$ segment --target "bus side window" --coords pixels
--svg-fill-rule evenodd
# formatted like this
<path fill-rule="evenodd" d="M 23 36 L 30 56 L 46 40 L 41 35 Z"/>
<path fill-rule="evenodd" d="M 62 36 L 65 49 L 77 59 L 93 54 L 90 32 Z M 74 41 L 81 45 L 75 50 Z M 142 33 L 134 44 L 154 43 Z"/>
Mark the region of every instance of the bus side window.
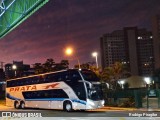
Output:
<path fill-rule="evenodd" d="M 11 81 L 7 81 L 7 87 L 11 87 Z"/>
<path fill-rule="evenodd" d="M 57 81 L 56 78 L 57 80 L 56 74 L 50 74 L 45 77 L 45 82 L 53 82 Z"/>
<path fill-rule="evenodd" d="M 15 83 L 15 86 L 19 86 L 23 85 L 23 80 L 20 79 L 16 81 L 18 83 Z"/>
<path fill-rule="evenodd" d="M 30 79 L 30 83 L 33 84 L 34 84 L 34 81 L 32 77 L 30 78 L 28 79 Z"/>
<path fill-rule="evenodd" d="M 56 82 L 61 81 L 63 81 L 63 77 L 62 79 L 63 75 L 62 73 L 57 73 L 56 76 Z"/>
<path fill-rule="evenodd" d="M 39 83 L 45 83 L 45 80 L 46 76 L 42 75 L 44 76 L 39 76 L 38 79 L 39 79 Z"/>
<path fill-rule="evenodd" d="M 16 82 L 14 80 L 12 81 L 11 82 L 11 87 L 14 87 Z"/>
<path fill-rule="evenodd" d="M 33 84 L 37 84 L 38 82 L 38 78 L 36 77 L 32 77 L 27 79 L 31 79 L 31 83 Z"/>
<path fill-rule="evenodd" d="M 61 74 L 61 81 L 70 81 L 69 76 L 69 72 L 67 71 L 63 72 Z"/>
<path fill-rule="evenodd" d="M 70 77 L 71 81 L 76 82 L 79 80 L 81 80 L 81 77 L 79 73 L 77 72 L 79 71 L 70 71 Z"/>
<path fill-rule="evenodd" d="M 13 84 L 14 81 L 10 81 L 11 83 L 10 82 L 10 87 L 13 87 L 14 86 L 14 82 Z"/>
<path fill-rule="evenodd" d="M 43 77 L 43 83 L 49 82 L 48 81 L 48 75 L 47 75 Z"/>
<path fill-rule="evenodd" d="M 30 84 L 28 79 L 30 78 L 26 79 L 28 78 L 24 79 L 24 83 L 25 85 L 29 85 Z"/>

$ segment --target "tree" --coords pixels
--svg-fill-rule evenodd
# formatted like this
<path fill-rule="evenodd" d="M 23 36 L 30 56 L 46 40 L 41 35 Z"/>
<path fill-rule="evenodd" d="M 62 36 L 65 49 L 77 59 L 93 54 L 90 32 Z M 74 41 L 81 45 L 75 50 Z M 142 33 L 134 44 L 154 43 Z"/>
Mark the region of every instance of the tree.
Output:
<path fill-rule="evenodd" d="M 55 63 L 53 59 L 51 58 L 50 58 L 45 61 L 46 62 L 42 64 L 40 63 L 35 63 L 33 67 L 34 67 L 35 73 L 36 74 L 38 74 L 48 72 L 57 71 L 65 69 L 68 69 L 69 67 L 69 61 L 67 60 L 61 60 L 61 62 L 59 63 Z"/>
<path fill-rule="evenodd" d="M 80 68 L 83 69 L 88 69 L 96 73 L 97 76 L 100 77 L 100 68 L 101 70 L 100 66 L 99 68 L 96 67 L 96 63 L 94 62 L 86 62 L 88 63 L 84 63 L 80 65 Z M 79 65 L 75 65 L 74 68 L 79 69 Z"/>
<path fill-rule="evenodd" d="M 61 65 L 65 68 L 69 68 L 69 61 L 67 60 L 61 60 Z"/>
<path fill-rule="evenodd" d="M 158 68 L 153 72 L 152 79 L 154 80 L 155 84 L 152 86 L 155 87 L 156 89 L 160 88 L 160 68 Z"/>
<path fill-rule="evenodd" d="M 80 65 L 80 68 L 83 69 L 89 69 L 89 64 L 88 63 L 84 63 Z M 79 69 L 79 65 L 75 65 L 74 68 Z"/>
<path fill-rule="evenodd" d="M 67 60 L 61 60 L 61 62 L 59 63 L 55 63 L 55 65 L 53 69 L 55 70 L 53 71 L 60 71 L 58 70 L 68 69 L 69 67 L 69 61 Z"/>
<path fill-rule="evenodd" d="M 119 62 L 115 62 L 112 66 L 108 67 L 107 67 L 102 71 L 101 76 L 102 81 L 103 81 L 109 84 L 111 88 L 116 90 L 119 86 L 120 87 L 118 83 L 118 80 L 122 78 L 125 78 L 126 77 L 126 73 L 129 73 L 127 72 L 126 71 L 126 70 L 123 64 Z"/>
<path fill-rule="evenodd" d="M 35 72 L 35 74 L 39 74 L 44 72 L 44 71 L 43 67 L 41 63 L 36 63 L 33 65 Z"/>
<path fill-rule="evenodd" d="M 53 71 L 54 63 L 55 63 L 53 59 L 52 58 L 48 58 L 50 59 L 47 59 L 45 63 L 43 64 L 44 72 L 49 72 Z"/>

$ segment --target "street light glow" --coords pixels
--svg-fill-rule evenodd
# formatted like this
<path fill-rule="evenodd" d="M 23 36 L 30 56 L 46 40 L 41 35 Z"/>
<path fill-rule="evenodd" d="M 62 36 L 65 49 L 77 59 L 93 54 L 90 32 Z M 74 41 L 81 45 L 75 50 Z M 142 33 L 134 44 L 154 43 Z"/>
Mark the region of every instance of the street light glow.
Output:
<path fill-rule="evenodd" d="M 68 55 L 71 55 L 73 53 L 73 49 L 69 47 L 70 48 L 67 48 L 65 52 L 67 56 Z"/>
<path fill-rule="evenodd" d="M 123 80 L 118 81 L 118 82 L 121 86 L 123 90 L 124 88 L 125 81 Z"/>
<path fill-rule="evenodd" d="M 145 77 L 144 80 L 145 81 L 147 85 L 146 84 L 147 94 L 147 109 L 149 108 L 149 104 L 148 97 L 149 99 L 148 93 L 149 95 L 149 88 L 150 90 L 149 86 L 151 82 L 151 81 L 150 77 Z"/>
<path fill-rule="evenodd" d="M 18 68 L 16 67 L 18 66 L 14 65 L 13 64 L 12 69 L 16 70 Z"/>
<path fill-rule="evenodd" d="M 98 53 L 97 52 L 93 52 L 92 55 L 92 56 L 96 58 L 96 65 L 98 69 L 98 58 L 97 60 Z"/>
<path fill-rule="evenodd" d="M 98 53 L 97 52 L 93 52 L 92 55 L 93 57 L 97 57 Z"/>
<path fill-rule="evenodd" d="M 146 83 L 146 84 L 150 84 L 151 83 L 151 79 L 149 77 L 145 77 L 144 79 Z"/>
<path fill-rule="evenodd" d="M 120 80 L 120 84 L 122 84 L 122 85 L 126 82 L 122 80 L 121 82 Z"/>

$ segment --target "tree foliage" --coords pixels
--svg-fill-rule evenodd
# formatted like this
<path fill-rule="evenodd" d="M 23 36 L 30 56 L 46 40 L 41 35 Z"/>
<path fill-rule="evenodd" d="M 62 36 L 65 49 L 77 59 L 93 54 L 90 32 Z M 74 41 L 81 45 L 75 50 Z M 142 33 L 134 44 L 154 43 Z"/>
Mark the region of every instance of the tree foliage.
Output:
<path fill-rule="evenodd" d="M 38 74 L 43 73 L 43 67 L 41 63 L 36 63 L 33 65 L 35 72 L 35 74 Z"/>
<path fill-rule="evenodd" d="M 60 71 L 58 70 L 68 69 L 69 67 L 68 68 L 69 64 L 68 60 L 61 60 L 61 62 L 60 63 L 56 63 L 53 69 L 55 70 L 53 71 Z"/>
<path fill-rule="evenodd" d="M 100 76 L 101 76 L 101 80 L 106 83 L 108 83 L 111 89 L 116 89 L 120 87 L 118 83 L 118 79 L 119 80 L 123 78 L 127 78 L 126 77 L 130 76 L 126 69 L 125 70 L 125 66 L 121 63 L 119 62 L 115 62 L 112 66 L 106 67 L 102 72 Z"/>
<path fill-rule="evenodd" d="M 160 83 L 160 68 L 159 68 L 157 69 L 153 72 L 153 73 L 152 77 L 156 83 Z"/>
<path fill-rule="evenodd" d="M 83 69 L 89 69 L 96 73 L 100 78 L 100 67 L 98 68 L 96 67 L 96 63 L 94 62 L 86 62 L 88 63 L 84 63 L 80 65 L 80 68 Z M 79 65 L 76 65 L 73 67 L 79 69 Z"/>
<path fill-rule="evenodd" d="M 50 59 L 47 59 L 45 63 L 43 65 L 44 72 L 50 72 L 55 70 L 53 70 L 55 62 L 54 61 L 52 58 L 48 58 Z"/>
<path fill-rule="evenodd" d="M 34 67 L 35 73 L 38 74 L 49 72 L 57 71 L 61 70 L 66 69 L 68 68 L 69 64 L 68 60 L 61 60 L 61 62 L 59 63 L 55 63 L 54 59 L 50 58 L 46 60 L 43 64 L 39 63 L 35 63 L 33 67 Z"/>

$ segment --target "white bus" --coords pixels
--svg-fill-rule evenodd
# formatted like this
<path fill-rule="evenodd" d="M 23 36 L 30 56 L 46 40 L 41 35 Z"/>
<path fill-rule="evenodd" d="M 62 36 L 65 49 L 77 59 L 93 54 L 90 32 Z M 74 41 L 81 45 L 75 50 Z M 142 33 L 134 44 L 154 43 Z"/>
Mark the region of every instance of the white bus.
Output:
<path fill-rule="evenodd" d="M 89 70 L 88 70 L 67 69 L 69 70 L 64 70 L 60 71 L 47 73 L 43 74 L 35 75 L 13 79 L 7 80 L 6 95 L 6 105 L 9 106 L 15 107 L 16 109 L 21 108 L 21 109 L 29 107 L 29 108 L 33 108 L 54 109 L 62 109 L 66 111 L 79 110 L 95 109 L 104 106 L 104 102 L 103 98 L 101 85 L 99 80 L 95 73 Z"/>

